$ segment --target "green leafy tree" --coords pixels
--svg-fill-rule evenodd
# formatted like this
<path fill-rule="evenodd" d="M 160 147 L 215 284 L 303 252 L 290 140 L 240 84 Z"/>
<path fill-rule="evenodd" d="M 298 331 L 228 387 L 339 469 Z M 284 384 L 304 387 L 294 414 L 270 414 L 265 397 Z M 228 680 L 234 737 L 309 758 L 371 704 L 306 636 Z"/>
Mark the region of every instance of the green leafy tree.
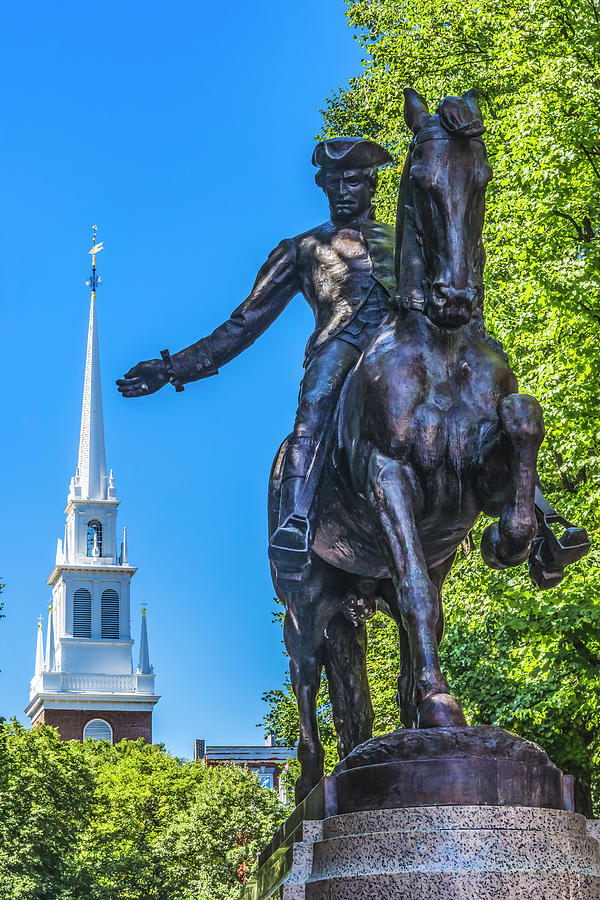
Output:
<path fill-rule="evenodd" d="M 252 773 L 232 767 L 209 768 L 173 757 L 159 745 L 149 745 L 140 740 L 122 741 L 112 748 L 108 743 L 86 742 L 85 752 L 96 776 L 96 812 L 81 841 L 77 865 L 89 876 L 89 900 L 174 900 L 178 898 L 233 898 L 239 895 L 245 874 L 252 870 L 257 854 L 270 839 L 281 816 L 281 807 L 272 791 L 263 787 Z"/>
<path fill-rule="evenodd" d="M 179 760 L 167 753 L 162 746 L 147 744 L 141 739 L 135 741 L 122 741 L 113 747 L 107 742 L 86 741 L 83 750 L 95 777 L 96 812 L 80 842 L 78 866 L 89 875 L 91 900 L 141 900 L 145 898 L 170 899 L 168 861 L 156 850 L 156 843 L 175 815 L 187 809 L 201 782 L 200 767 Z"/>
<path fill-rule="evenodd" d="M 202 784 L 189 808 L 177 815 L 160 840 L 159 850 L 170 863 L 172 896 L 190 900 L 232 900 L 239 896 L 240 888 L 255 871 L 257 855 L 272 838 L 274 832 L 284 817 L 284 812 L 274 793 L 261 785 L 255 775 L 248 770 L 232 766 L 210 766 L 202 769 Z"/>
<path fill-rule="evenodd" d="M 448 623 L 442 661 L 473 722 L 501 724 L 543 744 L 558 765 L 578 777 L 578 806 L 589 814 L 600 760 L 600 610 L 597 586 L 600 579 L 600 197 L 600 8 L 596 0 L 482 0 L 475 5 L 458 0 L 350 0 L 347 15 L 364 52 L 363 71 L 330 98 L 324 111 L 323 137 L 345 134 L 366 135 L 388 146 L 402 162 L 410 138 L 403 121 L 403 88 L 411 85 L 427 97 L 433 109 L 442 97 L 478 87 L 488 131 L 485 138 L 495 175 L 488 189 L 486 230 L 486 323 L 506 349 L 523 391 L 537 395 L 544 407 L 547 435 L 540 454 L 540 473 L 546 494 L 566 516 L 589 529 L 592 554 L 570 570 L 559 588 L 541 594 L 528 580 L 524 567 L 499 574 L 486 569 L 476 551 L 459 557 L 444 591 Z M 370 625 L 370 665 L 377 729 L 388 730 L 396 715 L 391 706 L 397 662 L 397 638 L 393 625 L 377 617 Z M 383 170 L 378 196 L 378 217 L 393 223 L 400 168 Z M 292 698 L 285 690 L 269 713 L 283 723 L 292 717 L 280 711 Z"/>
<path fill-rule="evenodd" d="M 28 730 L 14 721 L 0 724 L 0 900 L 193 900 L 234 900 L 255 868 L 257 854 L 272 836 L 284 813 L 272 790 L 262 786 L 252 772 L 231 767 L 209 767 L 172 757 L 162 746 L 145 744 L 142 740 L 118 743 L 61 741 L 56 729 L 43 726 Z"/>
<path fill-rule="evenodd" d="M 76 860 L 76 851 L 82 832 L 94 812 L 94 777 L 80 746 L 70 742 L 62 742 L 54 729 L 43 727 L 27 730 L 13 720 L 0 725 L 0 900 L 65 900 L 85 895 Z"/>

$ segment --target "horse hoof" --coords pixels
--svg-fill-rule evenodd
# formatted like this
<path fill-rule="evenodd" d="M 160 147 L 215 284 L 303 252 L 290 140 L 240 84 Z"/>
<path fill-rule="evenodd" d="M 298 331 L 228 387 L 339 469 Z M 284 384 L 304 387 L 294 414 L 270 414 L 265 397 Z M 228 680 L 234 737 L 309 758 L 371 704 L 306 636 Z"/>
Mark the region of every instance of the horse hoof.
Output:
<path fill-rule="evenodd" d="M 453 696 L 447 693 L 438 693 L 427 697 L 418 705 L 418 728 L 451 727 L 463 727 L 468 725 L 461 705 Z"/>

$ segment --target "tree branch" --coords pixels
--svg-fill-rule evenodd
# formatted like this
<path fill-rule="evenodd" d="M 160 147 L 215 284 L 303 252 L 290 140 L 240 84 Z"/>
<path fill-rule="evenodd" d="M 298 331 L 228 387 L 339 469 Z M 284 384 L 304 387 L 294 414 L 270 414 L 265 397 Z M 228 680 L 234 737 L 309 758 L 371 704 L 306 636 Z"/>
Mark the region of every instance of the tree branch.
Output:
<path fill-rule="evenodd" d="M 554 209 L 550 211 L 550 214 L 563 218 L 572 224 L 576 231 L 577 235 L 579 241 L 584 242 L 585 240 L 584 232 L 583 230 L 572 216 L 561 211 Z"/>

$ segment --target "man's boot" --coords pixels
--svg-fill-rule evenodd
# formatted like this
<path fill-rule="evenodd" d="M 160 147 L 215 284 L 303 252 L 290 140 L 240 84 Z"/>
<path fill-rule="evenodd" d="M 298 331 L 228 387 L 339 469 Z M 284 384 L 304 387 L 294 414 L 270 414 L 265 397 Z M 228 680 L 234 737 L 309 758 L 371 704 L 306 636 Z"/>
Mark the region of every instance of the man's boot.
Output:
<path fill-rule="evenodd" d="M 310 542 L 310 526 L 308 516 L 312 498 L 305 495 L 306 477 L 315 456 L 315 440 L 307 437 L 290 437 L 283 468 L 280 504 L 280 524 L 271 537 L 269 544 L 269 557 L 276 567 L 278 577 L 286 577 L 294 581 L 300 580 L 305 566 L 308 561 Z"/>

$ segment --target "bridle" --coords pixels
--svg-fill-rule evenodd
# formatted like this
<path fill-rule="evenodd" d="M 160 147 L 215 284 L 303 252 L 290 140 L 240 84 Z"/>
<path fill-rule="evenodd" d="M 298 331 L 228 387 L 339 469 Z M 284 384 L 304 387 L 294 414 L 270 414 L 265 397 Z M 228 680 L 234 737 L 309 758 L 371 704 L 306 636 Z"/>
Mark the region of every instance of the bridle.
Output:
<path fill-rule="evenodd" d="M 418 144 L 434 141 L 449 140 L 453 138 L 461 139 L 465 141 L 475 141 L 484 146 L 484 142 L 480 136 L 476 135 L 471 136 L 458 133 L 453 134 L 445 129 L 441 134 L 442 126 L 430 126 L 423 129 L 414 135 L 409 146 L 408 153 L 409 161 L 412 156 Z M 400 307 L 406 310 L 415 310 L 425 314 L 426 295 L 419 299 L 414 297 L 397 295 L 396 299 Z M 416 239 L 419 235 L 415 232 Z"/>

